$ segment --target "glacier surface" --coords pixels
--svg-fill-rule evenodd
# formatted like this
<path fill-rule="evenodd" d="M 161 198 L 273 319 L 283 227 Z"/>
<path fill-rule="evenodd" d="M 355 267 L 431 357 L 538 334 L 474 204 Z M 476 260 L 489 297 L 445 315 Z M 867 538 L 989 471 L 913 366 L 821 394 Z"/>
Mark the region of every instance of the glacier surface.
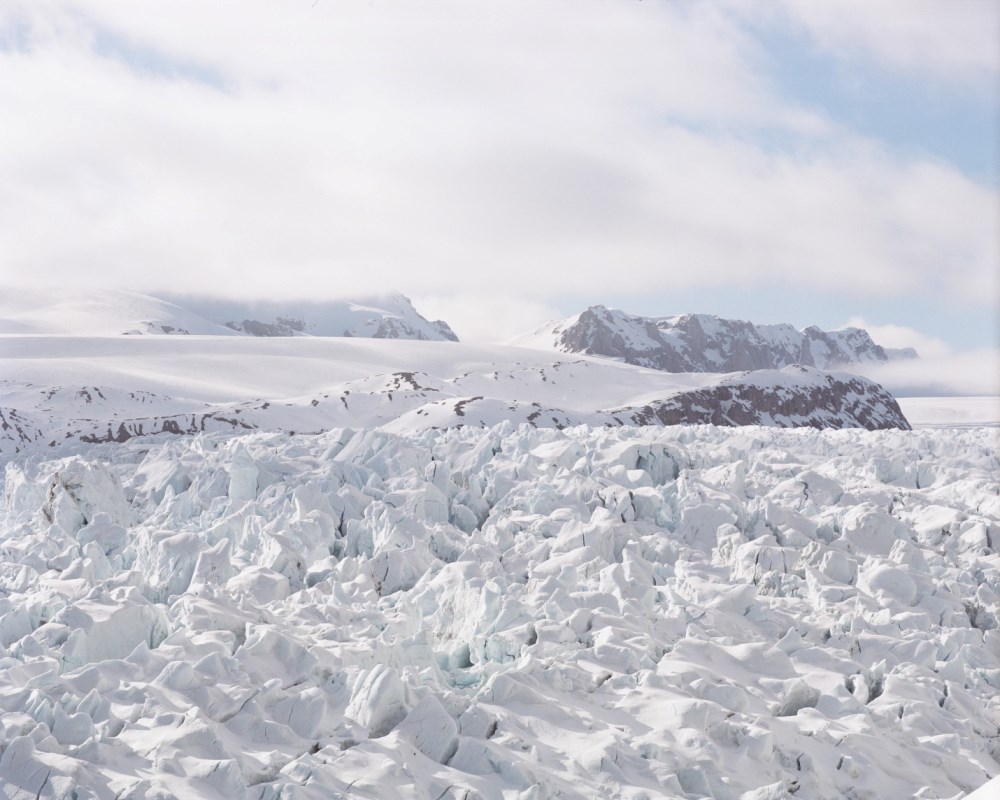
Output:
<path fill-rule="evenodd" d="M 694 427 L 538 429 L 506 423 L 494 427 L 400 433 L 342 428 L 314 436 L 267 433 L 130 441 L 55 460 L 24 458 L 8 464 L 0 523 L 0 798 L 251 798 L 263 800 L 321 798 L 712 798 L 719 800 L 958 798 L 1000 773 L 1000 611 L 998 449 L 996 429 L 885 431 Z"/>

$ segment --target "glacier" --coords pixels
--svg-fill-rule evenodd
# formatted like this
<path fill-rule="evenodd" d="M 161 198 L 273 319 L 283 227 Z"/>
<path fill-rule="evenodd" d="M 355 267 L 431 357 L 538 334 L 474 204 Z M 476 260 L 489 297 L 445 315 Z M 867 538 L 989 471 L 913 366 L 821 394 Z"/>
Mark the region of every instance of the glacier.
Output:
<path fill-rule="evenodd" d="M 505 422 L 491 427 L 409 430 L 340 427 L 317 435 L 213 433 L 95 445 L 59 459 L 32 452 L 7 463 L 0 530 L 0 797 L 12 798 L 440 798 L 663 798 L 753 800 L 964 796 L 1000 773 L 1000 562 L 1000 460 L 996 429 L 830 430 L 697 426 L 545 429 Z"/>

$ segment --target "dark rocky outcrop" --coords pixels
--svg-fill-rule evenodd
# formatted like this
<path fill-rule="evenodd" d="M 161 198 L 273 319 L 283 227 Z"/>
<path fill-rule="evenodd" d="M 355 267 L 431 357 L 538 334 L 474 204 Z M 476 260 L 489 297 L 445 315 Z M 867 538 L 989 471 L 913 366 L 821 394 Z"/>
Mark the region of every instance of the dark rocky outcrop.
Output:
<path fill-rule="evenodd" d="M 284 337 L 293 336 L 304 331 L 305 325 L 303 321 L 281 317 L 277 317 L 274 323 L 269 323 L 254 319 L 245 319 L 240 322 L 225 322 L 226 327 L 236 331 L 259 337 Z"/>
<path fill-rule="evenodd" d="M 630 424 L 643 425 L 711 424 L 723 426 L 764 425 L 783 427 L 894 429 L 911 430 L 910 426 L 894 397 L 879 385 L 863 377 L 824 372 L 806 367 L 791 367 L 778 371 L 761 371 L 731 378 L 711 386 L 679 393 L 637 409 L 628 407 L 611 413 L 616 417 L 625 417 Z"/>

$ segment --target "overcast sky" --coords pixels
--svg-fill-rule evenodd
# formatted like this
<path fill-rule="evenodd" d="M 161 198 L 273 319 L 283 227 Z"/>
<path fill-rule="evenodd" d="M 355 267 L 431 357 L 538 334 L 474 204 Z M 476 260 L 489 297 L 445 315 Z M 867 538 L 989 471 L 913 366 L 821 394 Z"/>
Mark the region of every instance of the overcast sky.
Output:
<path fill-rule="evenodd" d="M 758 321 L 836 327 L 853 320 L 882 330 L 886 345 L 918 344 L 949 354 L 997 346 L 1000 3 L 989 0 L 666 2 L 651 0 L 532 2 L 390 2 L 386 0 L 169 0 L 0 0 L 0 274 L 3 284 L 109 286 L 149 292 L 312 298 L 398 289 L 410 295 L 426 315 L 446 318 L 465 339 L 499 339 L 598 302 L 645 314 L 703 312 Z"/>

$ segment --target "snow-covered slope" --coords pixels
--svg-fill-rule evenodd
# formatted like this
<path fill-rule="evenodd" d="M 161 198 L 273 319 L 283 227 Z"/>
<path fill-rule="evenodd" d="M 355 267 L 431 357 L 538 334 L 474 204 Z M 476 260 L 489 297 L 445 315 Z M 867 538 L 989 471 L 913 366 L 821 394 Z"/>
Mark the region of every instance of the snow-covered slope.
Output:
<path fill-rule="evenodd" d="M 336 430 L 319 436 L 215 435 L 99 446 L 81 457 L 9 467 L 0 519 L 0 795 L 6 798 L 298 800 L 341 798 L 746 800 L 956 798 L 1000 773 L 1000 564 L 995 430 L 829 431 L 713 427 L 542 430 L 508 425 L 415 433 Z"/>
<path fill-rule="evenodd" d="M 257 336 L 289 336 L 302 335 L 426 340 L 433 341 L 457 341 L 457 337 L 447 323 L 441 320 L 429 321 L 419 313 L 408 298 L 399 293 L 351 300 L 306 302 L 278 301 L 247 303 L 201 298 L 176 298 L 176 302 L 235 330 Z"/>
<path fill-rule="evenodd" d="M 1 357 L 0 402 L 0 456 L 33 451 L 61 452 L 85 444 L 163 434 L 191 434 L 203 431 L 262 430 L 316 433 L 337 426 L 380 427 L 399 432 L 470 425 L 491 426 L 505 420 L 544 427 L 695 424 L 889 428 L 910 427 L 890 394 L 864 378 L 799 367 L 722 376 L 708 374 L 674 375 L 598 359 L 559 356 L 509 347 L 478 348 L 452 343 L 325 339 L 178 338 L 132 337 L 97 339 L 18 337 L 0 341 L 7 357 Z"/>
<path fill-rule="evenodd" d="M 632 364 L 673 372 L 728 372 L 740 370 L 773 369 L 798 364 L 822 368 L 916 356 L 912 349 L 887 351 L 873 342 L 866 331 L 855 328 L 826 332 L 811 326 L 799 332 L 790 325 L 757 325 L 747 322 L 693 314 L 672 317 L 652 318 L 636 316 L 602 306 L 594 306 L 577 315 L 551 323 L 515 339 L 512 344 L 569 353 L 582 353 L 618 358 Z"/>
<path fill-rule="evenodd" d="M 180 334 L 232 336 L 235 332 L 176 304 L 146 295 L 122 291 L 77 290 L 61 292 L 15 290 L 7 288 L 0 292 L 0 334 L 51 334 L 85 336 L 104 336 L 124 334 Z"/>
<path fill-rule="evenodd" d="M 915 427 L 1000 427 L 1000 396 L 944 397 L 911 397 L 899 398 L 898 402 L 908 421 Z"/>
<path fill-rule="evenodd" d="M 429 321 L 419 314 L 407 297 L 398 294 L 355 301 L 240 303 L 202 298 L 173 298 L 166 300 L 131 292 L 108 290 L 49 292 L 17 290 L 6 290 L 0 298 L 0 334 L 53 334 L 83 336 L 99 336 L 123 334 L 159 334 L 293 336 L 301 335 L 457 341 L 457 337 L 445 321 Z"/>

